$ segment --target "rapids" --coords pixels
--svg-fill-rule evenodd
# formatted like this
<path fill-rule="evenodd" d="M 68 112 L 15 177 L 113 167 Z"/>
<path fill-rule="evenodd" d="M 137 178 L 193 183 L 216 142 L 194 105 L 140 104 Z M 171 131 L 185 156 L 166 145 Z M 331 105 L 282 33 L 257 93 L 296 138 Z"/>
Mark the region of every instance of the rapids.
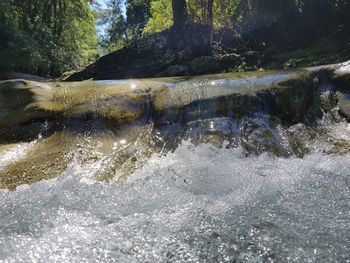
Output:
<path fill-rule="evenodd" d="M 346 121 L 347 99 L 347 88 L 334 81 L 318 79 L 322 75 L 302 73 L 256 73 L 246 76 L 219 75 L 190 79 L 158 79 L 147 81 L 107 81 L 61 84 L 41 84 L 19 81 L 0 83 L 0 262 L 261 262 L 350 262 L 350 124 Z M 339 92 L 344 95 L 343 106 L 339 104 Z"/>
<path fill-rule="evenodd" d="M 196 146 L 185 140 L 174 152 L 164 156 L 153 155 L 146 166 L 135 171 L 125 184 L 106 184 L 92 179 L 91 175 L 99 171 L 101 163 L 85 166 L 73 164 L 57 178 L 19 187 L 15 192 L 2 191 L 0 195 L 0 262 L 345 262 L 349 259 L 350 226 L 349 201 L 350 155 L 325 155 L 321 153 L 312 153 L 301 159 L 294 157 L 288 159 L 267 154 L 245 157 L 241 148 L 229 149 L 219 149 L 209 144 L 201 144 Z"/>

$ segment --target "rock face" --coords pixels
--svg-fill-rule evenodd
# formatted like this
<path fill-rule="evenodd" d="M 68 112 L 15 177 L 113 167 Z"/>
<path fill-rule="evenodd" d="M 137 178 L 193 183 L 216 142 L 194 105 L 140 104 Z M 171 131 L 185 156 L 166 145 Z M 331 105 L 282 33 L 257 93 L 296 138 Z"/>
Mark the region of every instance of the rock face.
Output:
<path fill-rule="evenodd" d="M 8 81 L 0 82 L 0 143 L 24 140 L 32 140 L 40 134 L 43 135 L 52 133 L 60 130 L 67 129 L 73 132 L 80 132 L 85 129 L 99 130 L 99 126 L 104 128 L 105 126 L 117 129 L 123 125 L 143 118 L 147 118 L 147 111 L 149 107 L 151 93 L 155 93 L 162 88 L 163 83 L 155 81 L 118 81 L 114 83 L 106 82 L 94 82 L 90 81 L 79 83 L 42 83 L 20 80 Z"/>
<path fill-rule="evenodd" d="M 151 120 L 156 123 L 164 123 L 195 120 L 199 118 L 220 117 L 229 117 L 239 118 L 257 112 L 265 111 L 277 117 L 284 123 L 293 124 L 304 121 L 308 114 L 315 118 L 321 114 L 318 93 L 323 82 L 332 84 L 338 88 L 330 90 L 339 102 L 340 111 L 345 117 L 349 117 L 349 106 L 350 80 L 347 73 L 342 65 L 335 65 L 325 67 L 284 72 L 256 72 L 240 74 L 235 73 L 188 78 L 106 81 L 97 81 L 50 83 L 42 83 L 20 80 L 0 82 L 0 143 L 22 140 L 31 140 L 40 134 L 44 134 L 67 128 L 74 132 L 79 132 L 87 128 L 98 130 L 98 126 L 118 128 L 126 124 L 141 120 L 142 122 Z M 195 59 L 194 68 L 202 63 L 208 64 L 209 58 L 205 57 L 200 59 Z M 341 86 L 337 85 L 341 78 Z M 178 70 L 185 70 L 181 66 Z M 46 130 L 42 130 L 43 124 Z"/>
<path fill-rule="evenodd" d="M 196 58 L 190 62 L 190 71 L 195 75 L 204 74 L 207 72 L 212 72 L 218 69 L 219 67 L 219 62 L 216 58 L 209 56 L 204 56 Z"/>
<path fill-rule="evenodd" d="M 141 80 L 97 81 L 42 83 L 22 80 L 0 81 L 0 156 L 19 154 L 16 147 L 28 149 L 18 161 L 0 168 L 0 188 L 14 189 L 19 185 L 55 177 L 65 170 L 70 162 L 86 162 L 101 160 L 108 162 L 108 170 L 99 172 L 99 179 L 104 180 L 112 179 L 121 182 L 151 154 L 174 150 L 181 141 L 190 139 L 196 143 L 210 143 L 221 148 L 225 140 L 234 146 L 240 145 L 248 154 L 259 154 L 267 151 L 279 156 L 289 156 L 293 154 L 301 157 L 307 152 L 308 142 L 314 138 L 324 138 L 329 146 L 324 152 L 346 153 L 350 151 L 349 140 L 340 140 L 322 128 L 317 131 L 317 122 L 322 116 L 322 112 L 332 113 L 338 104 L 340 114 L 349 120 L 349 114 L 350 72 L 343 64 L 317 68 L 278 72 L 259 72 L 222 74 L 183 78 L 164 78 Z M 335 112 L 335 119 L 344 120 Z"/>
<path fill-rule="evenodd" d="M 209 33 L 209 27 L 202 25 L 188 24 L 185 29 L 180 30 L 175 28 L 171 28 L 163 32 L 145 37 L 140 40 L 133 43 L 129 46 L 100 58 L 97 62 L 87 67 L 81 71 L 72 75 L 67 78 L 68 81 L 84 80 L 93 78 L 94 80 L 104 79 L 138 78 L 169 74 L 173 75 L 180 75 L 184 73 L 192 73 L 186 67 L 178 65 L 189 65 L 193 59 L 203 56 L 207 56 L 210 54 Z"/>

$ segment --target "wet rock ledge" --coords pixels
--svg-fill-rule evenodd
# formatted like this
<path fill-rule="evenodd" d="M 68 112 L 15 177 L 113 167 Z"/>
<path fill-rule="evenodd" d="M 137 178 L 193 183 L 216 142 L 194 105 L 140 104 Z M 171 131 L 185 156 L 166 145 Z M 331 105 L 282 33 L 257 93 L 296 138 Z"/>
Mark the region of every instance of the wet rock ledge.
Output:
<path fill-rule="evenodd" d="M 99 160 L 108 163 L 103 170 L 99 170 L 97 180 L 123 182 L 131 172 L 141 166 L 151 154 L 174 150 L 181 141 L 191 138 L 194 143 L 210 143 L 221 148 L 225 140 L 234 146 L 241 146 L 247 154 L 259 154 L 263 152 L 270 152 L 278 156 L 294 156 L 303 157 L 308 151 L 307 143 L 321 136 L 328 146 L 326 153 L 344 154 L 350 152 L 350 145 L 348 140 L 336 138 L 321 128 L 317 131 L 317 122 L 325 112 L 335 112 L 335 116 L 340 116 L 342 123 L 345 117 L 349 122 L 350 62 L 342 64 L 290 71 L 237 73 L 212 75 L 199 77 L 147 79 L 110 81 L 58 82 L 37 82 L 22 80 L 12 80 L 0 82 L 0 156 L 11 159 L 11 154 L 23 157 L 0 168 L 0 189 L 14 189 L 18 186 L 56 177 L 66 170 L 70 163 L 93 163 Z M 289 140 L 288 146 L 283 143 L 280 132 L 281 126 L 285 137 Z"/>
<path fill-rule="evenodd" d="M 241 118 L 255 112 L 263 112 L 280 118 L 283 123 L 290 124 L 304 122 L 306 118 L 315 118 L 321 114 L 319 96 L 320 89 L 327 89 L 335 95 L 335 100 L 339 102 L 339 111 L 345 118 L 350 119 L 350 94 L 349 61 L 342 64 L 290 71 L 272 72 L 261 72 L 222 74 L 190 78 L 169 78 L 111 81 L 92 81 L 57 83 L 53 82 L 43 83 L 21 80 L 12 80 L 0 82 L 0 143 L 13 142 L 24 140 L 32 140 L 38 136 L 52 133 L 56 131 L 66 129 L 73 132 L 80 132 L 86 130 L 117 129 L 126 124 L 136 122 L 141 124 L 149 122 L 162 123 L 186 122 L 200 118 L 223 117 Z"/>

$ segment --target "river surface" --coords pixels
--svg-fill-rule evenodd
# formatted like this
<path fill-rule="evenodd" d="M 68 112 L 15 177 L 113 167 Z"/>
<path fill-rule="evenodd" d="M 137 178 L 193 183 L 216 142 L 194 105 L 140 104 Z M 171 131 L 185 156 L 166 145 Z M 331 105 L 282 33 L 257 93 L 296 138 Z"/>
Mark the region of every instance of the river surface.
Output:
<path fill-rule="evenodd" d="M 349 200 L 350 168 L 350 154 L 334 155 L 315 151 L 308 154 L 303 159 L 294 157 L 285 158 L 266 153 L 256 156 L 246 156 L 242 148 L 219 148 L 203 143 L 196 145 L 187 140 L 182 142 L 176 150 L 163 155 L 153 154 L 144 166 L 134 171 L 125 184 L 105 183 L 94 180 L 93 175 L 99 171 L 104 162 L 98 161 L 84 165 L 73 163 L 57 178 L 19 187 L 13 192 L 2 190 L 0 194 L 0 262 L 349 262 L 350 250 L 350 205 Z M 35 142 L 20 145 L 8 151 L 0 161 L 0 168 L 11 158 L 20 158 Z M 350 127 L 344 123 L 333 128 L 345 134 L 350 134 Z"/>
<path fill-rule="evenodd" d="M 288 124 L 280 118 L 290 115 L 277 114 L 273 117 L 260 108 L 246 116 L 237 117 L 229 112 L 224 116 L 214 116 L 217 111 L 206 108 L 216 102 L 190 105 L 186 110 L 177 110 L 175 106 L 192 97 L 186 94 L 185 98 L 173 99 L 169 95 L 159 105 L 173 103 L 170 111 L 163 111 L 164 118 L 155 123 L 146 118 L 143 122 L 113 131 L 101 118 L 71 119 L 63 129 L 28 142 L 16 142 L 0 145 L 0 174 L 5 185 L 14 186 L 11 190 L 0 189 L 0 262 L 78 262 L 316 262 L 350 262 L 350 124 L 337 114 L 337 108 L 331 109 L 309 122 Z M 331 103 L 331 92 L 320 88 L 320 97 Z M 181 84 L 170 93 L 183 94 Z M 215 89 L 197 87 L 200 91 L 215 93 Z M 230 88 L 239 81 L 220 83 Z M 42 121 L 43 131 L 48 123 Z M 191 95 L 199 97 L 198 90 Z M 220 94 L 224 94 L 225 89 L 220 89 Z M 42 174 L 36 179 L 36 173 Z"/>

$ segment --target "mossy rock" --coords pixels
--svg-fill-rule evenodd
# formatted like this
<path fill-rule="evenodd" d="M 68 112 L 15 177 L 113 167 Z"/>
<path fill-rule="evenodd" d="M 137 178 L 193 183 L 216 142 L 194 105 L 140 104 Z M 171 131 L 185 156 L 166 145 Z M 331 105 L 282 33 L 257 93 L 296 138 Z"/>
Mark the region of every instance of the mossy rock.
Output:
<path fill-rule="evenodd" d="M 62 129 L 73 120 L 83 122 L 87 121 L 91 122 L 95 121 L 108 123 L 108 125 L 117 128 L 121 126 L 144 118 L 148 118 L 150 108 L 150 104 L 155 93 L 164 88 L 162 82 L 156 81 L 140 80 L 117 82 L 95 82 L 91 81 L 70 83 L 40 83 L 21 80 L 8 81 L 0 82 L 0 129 L 1 141 L 10 141 L 34 139 L 41 133 L 45 133 L 50 130 L 49 134 Z"/>

